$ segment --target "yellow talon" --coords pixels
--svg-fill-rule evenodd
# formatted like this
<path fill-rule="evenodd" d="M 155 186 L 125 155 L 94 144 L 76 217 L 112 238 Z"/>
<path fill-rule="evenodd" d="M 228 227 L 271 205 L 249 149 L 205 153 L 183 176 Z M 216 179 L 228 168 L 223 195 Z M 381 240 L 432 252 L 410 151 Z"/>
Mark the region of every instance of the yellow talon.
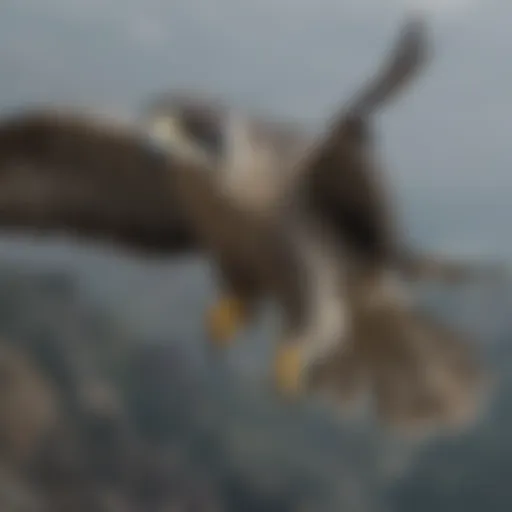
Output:
<path fill-rule="evenodd" d="M 275 384 L 278 392 L 286 397 L 295 396 L 301 392 L 302 384 L 302 370 L 301 351 L 299 346 L 282 346 L 278 348 L 275 360 Z"/>
<path fill-rule="evenodd" d="M 223 348 L 231 344 L 238 330 L 245 320 L 246 312 L 243 302 L 236 298 L 228 297 L 219 300 L 208 312 L 208 326 L 209 336 L 215 346 Z"/>

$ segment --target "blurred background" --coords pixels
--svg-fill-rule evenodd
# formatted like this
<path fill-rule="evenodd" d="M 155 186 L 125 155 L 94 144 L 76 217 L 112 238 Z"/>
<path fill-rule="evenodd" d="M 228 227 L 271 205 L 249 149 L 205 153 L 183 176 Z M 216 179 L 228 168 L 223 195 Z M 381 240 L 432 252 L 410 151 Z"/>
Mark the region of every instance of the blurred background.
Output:
<path fill-rule="evenodd" d="M 487 358 L 499 375 L 500 387 L 489 414 L 473 429 L 457 436 L 439 437 L 420 444 L 383 433 L 371 418 L 360 422 L 336 418 L 311 404 L 287 410 L 272 402 L 257 384 L 265 368 L 267 344 L 273 321 L 270 315 L 223 360 L 205 364 L 202 314 L 215 288 L 209 268 L 200 260 L 175 263 L 138 260 L 127 255 L 55 238 L 30 244 L 21 237 L 0 237 L 0 335 L 55 376 L 49 395 L 70 403 L 59 449 L 63 452 L 52 470 L 34 468 L 34 487 L 18 482 L 7 466 L 0 468 L 0 510 L 39 510 L 38 485 L 61 481 L 66 469 L 68 495 L 56 498 L 54 510 L 185 511 L 409 511 L 506 510 L 512 506 L 512 458 L 511 335 L 512 290 L 475 287 L 452 293 L 430 290 L 427 303 L 462 329 L 476 335 Z M 242 2 L 229 0 L 2 0 L 0 7 L 0 114 L 36 104 L 78 105 L 131 116 L 156 93 L 185 88 L 207 91 L 233 104 L 257 109 L 316 127 L 374 71 L 386 53 L 410 3 L 397 0 L 315 0 Z M 432 0 L 421 4 L 430 13 L 434 54 L 429 68 L 407 94 L 377 119 L 378 139 L 387 162 L 386 174 L 409 239 L 422 248 L 510 261 L 512 254 L 512 215 L 509 135 L 512 131 L 512 70 L 510 66 L 512 5 L 502 0 Z M 97 478 L 93 483 L 88 476 L 92 467 Z"/>

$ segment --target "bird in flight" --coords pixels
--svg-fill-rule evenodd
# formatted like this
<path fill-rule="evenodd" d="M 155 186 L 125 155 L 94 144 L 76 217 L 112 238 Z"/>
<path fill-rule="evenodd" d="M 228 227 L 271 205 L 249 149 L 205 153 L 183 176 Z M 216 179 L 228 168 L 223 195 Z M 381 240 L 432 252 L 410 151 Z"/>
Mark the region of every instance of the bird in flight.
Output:
<path fill-rule="evenodd" d="M 253 144 L 244 124 L 236 115 L 230 115 L 224 131 L 215 108 L 208 114 L 202 109 L 182 109 L 177 116 L 165 115 L 156 107 L 141 124 L 129 125 L 69 111 L 30 111 L 5 118 L 0 124 L 0 228 L 45 233 L 59 231 L 121 245 L 148 254 L 169 256 L 200 252 L 208 254 L 217 266 L 222 297 L 209 313 L 210 334 L 216 343 L 226 346 L 240 326 L 247 322 L 262 299 L 272 299 L 282 312 L 283 327 L 274 358 L 273 382 L 280 395 L 295 396 L 305 389 L 334 390 L 338 398 L 354 387 L 356 378 L 344 370 L 346 358 L 355 351 L 353 368 L 363 368 L 370 382 L 387 382 L 396 373 L 409 376 L 412 353 L 425 367 L 430 364 L 459 384 L 459 394 L 472 397 L 481 373 L 466 370 L 473 365 L 472 352 L 463 342 L 441 343 L 444 334 L 427 321 L 425 329 L 393 285 L 392 272 L 419 273 L 425 267 L 400 246 L 377 173 L 369 127 L 374 113 L 408 83 L 425 60 L 424 27 L 420 19 L 407 23 L 390 60 L 378 76 L 335 116 L 324 134 L 298 152 L 293 139 L 277 173 L 259 173 L 272 165 L 257 166 L 262 155 L 247 148 Z M 389 399 L 398 390 L 380 384 L 374 388 L 383 415 L 398 416 Z M 424 350 L 419 354 L 415 336 L 409 336 L 410 326 L 421 326 Z M 416 387 L 411 403 L 417 404 L 427 385 L 425 378 Z M 351 386 L 329 377 L 339 369 Z M 402 404 L 401 415 L 412 416 L 414 407 Z M 442 387 L 433 393 L 437 402 L 449 392 Z M 457 346 L 458 360 L 448 357 L 449 347 Z M 366 334 L 365 325 L 370 325 L 382 338 Z M 387 321 L 391 312 L 395 322 Z"/>
<path fill-rule="evenodd" d="M 323 260 L 324 266 L 345 266 L 345 303 L 349 304 L 350 330 L 347 344 L 341 338 L 334 350 L 311 365 L 304 384 L 307 389 L 327 393 L 340 403 L 349 402 L 371 389 L 381 415 L 391 421 L 414 422 L 453 420 L 474 409 L 482 378 L 471 344 L 424 314 L 416 313 L 393 281 L 397 277 L 405 280 L 434 279 L 457 284 L 473 278 L 503 276 L 499 266 L 444 258 L 439 255 L 418 253 L 408 248 L 400 237 L 396 221 L 374 157 L 370 130 L 374 113 L 400 91 L 424 64 L 428 53 L 422 20 L 414 19 L 407 23 L 391 56 L 377 77 L 337 114 L 324 137 L 314 137 L 296 124 L 235 111 L 220 100 L 197 94 L 171 92 L 159 96 L 149 104 L 145 114 L 160 131 L 163 141 L 173 139 L 177 133 L 198 145 L 214 161 L 243 204 L 263 213 L 271 211 L 286 190 L 302 189 L 301 210 L 303 222 L 311 226 L 303 238 L 325 250 L 326 240 L 318 233 L 323 229 L 344 246 L 338 256 L 333 250 L 330 262 Z M 224 347 L 250 315 L 250 303 L 244 294 L 232 295 L 235 285 L 227 286 L 227 296 L 214 307 L 211 317 L 210 337 Z M 429 364 L 436 368 L 442 382 L 436 390 L 426 389 L 437 384 L 427 382 L 423 369 Z M 409 386 L 409 395 L 400 402 L 398 388 Z M 333 311 L 341 311 L 335 303 Z"/>

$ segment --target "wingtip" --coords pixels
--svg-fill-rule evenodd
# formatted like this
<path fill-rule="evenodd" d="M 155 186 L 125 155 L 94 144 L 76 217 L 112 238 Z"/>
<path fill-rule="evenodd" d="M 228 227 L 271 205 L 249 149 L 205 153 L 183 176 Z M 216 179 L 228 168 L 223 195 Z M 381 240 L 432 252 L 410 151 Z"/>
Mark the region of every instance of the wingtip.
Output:
<path fill-rule="evenodd" d="M 420 60 L 425 59 L 429 54 L 430 45 L 429 44 L 428 17 L 425 12 L 419 9 L 413 9 L 408 15 L 404 24 L 400 39 L 402 47 L 407 48 Z"/>

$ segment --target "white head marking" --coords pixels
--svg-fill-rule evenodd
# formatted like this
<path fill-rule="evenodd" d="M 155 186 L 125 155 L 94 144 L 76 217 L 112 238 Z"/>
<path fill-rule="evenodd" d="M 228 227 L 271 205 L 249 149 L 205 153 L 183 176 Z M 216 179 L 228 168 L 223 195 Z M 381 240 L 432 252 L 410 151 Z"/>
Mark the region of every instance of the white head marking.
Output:
<path fill-rule="evenodd" d="M 202 164 L 211 164 L 211 157 L 200 145 L 196 143 L 184 134 L 182 128 L 178 119 L 170 116 L 162 116 L 155 119 L 151 120 L 149 129 L 151 138 L 160 146 L 172 153 L 187 160 Z"/>

